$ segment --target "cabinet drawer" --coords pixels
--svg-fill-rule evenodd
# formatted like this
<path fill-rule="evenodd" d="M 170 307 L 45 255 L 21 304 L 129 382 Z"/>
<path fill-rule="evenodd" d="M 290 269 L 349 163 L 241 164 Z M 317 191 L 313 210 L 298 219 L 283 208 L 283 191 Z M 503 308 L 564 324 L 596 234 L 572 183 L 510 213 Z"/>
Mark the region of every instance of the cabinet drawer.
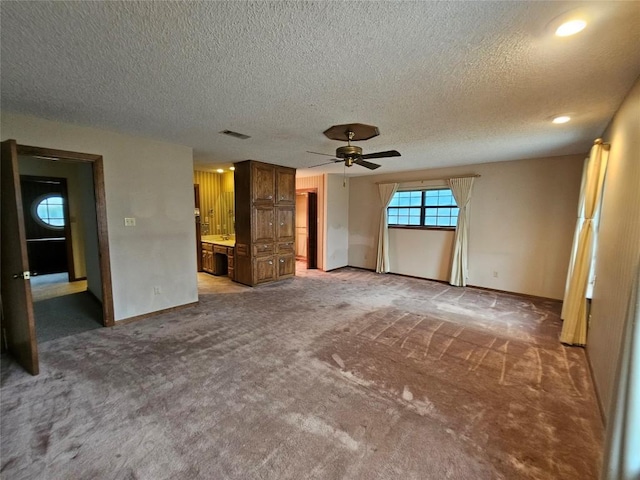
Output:
<path fill-rule="evenodd" d="M 254 244 L 253 247 L 253 255 L 256 256 L 273 255 L 274 251 L 274 246 L 271 242 L 271 244 Z"/>
<path fill-rule="evenodd" d="M 228 256 L 227 259 L 227 263 L 228 269 L 230 269 L 234 268 L 234 257 L 232 256 Z"/>
<path fill-rule="evenodd" d="M 277 244 L 277 253 L 282 254 L 290 254 L 294 253 L 294 242 L 286 242 L 282 243 L 282 242 Z"/>
<path fill-rule="evenodd" d="M 220 254 L 227 255 L 227 247 L 225 246 L 214 245 L 213 248 L 213 252 L 216 254 Z"/>
<path fill-rule="evenodd" d="M 227 247 L 227 255 L 230 257 L 234 257 L 235 252 L 235 248 L 233 247 Z"/>
<path fill-rule="evenodd" d="M 202 243 L 202 250 L 211 251 L 212 251 L 212 249 L 213 245 L 209 243 Z"/>

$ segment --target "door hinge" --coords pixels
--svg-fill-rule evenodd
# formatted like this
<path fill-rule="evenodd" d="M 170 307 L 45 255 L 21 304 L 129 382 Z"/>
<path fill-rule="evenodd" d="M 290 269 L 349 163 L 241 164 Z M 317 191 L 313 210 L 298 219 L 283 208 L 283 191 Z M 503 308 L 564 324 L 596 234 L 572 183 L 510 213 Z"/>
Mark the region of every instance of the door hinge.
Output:
<path fill-rule="evenodd" d="M 14 274 L 13 277 L 15 279 L 23 279 L 27 280 L 31 278 L 31 275 L 29 271 L 25 271 L 17 274 Z"/>

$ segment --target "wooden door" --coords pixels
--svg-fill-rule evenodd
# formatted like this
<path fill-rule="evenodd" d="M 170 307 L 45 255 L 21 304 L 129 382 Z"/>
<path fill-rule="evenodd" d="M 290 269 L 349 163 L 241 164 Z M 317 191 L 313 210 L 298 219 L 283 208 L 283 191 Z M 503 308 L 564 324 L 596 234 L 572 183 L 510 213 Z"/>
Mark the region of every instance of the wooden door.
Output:
<path fill-rule="evenodd" d="M 275 169 L 273 165 L 260 163 L 252 163 L 252 173 L 253 177 L 252 182 L 253 203 L 273 203 L 275 195 Z"/>
<path fill-rule="evenodd" d="M 317 223 L 318 219 L 317 204 L 317 193 L 313 192 L 309 192 L 308 197 L 308 223 L 307 221 L 308 228 L 307 235 L 308 233 L 307 254 L 307 269 L 317 269 Z"/>
<path fill-rule="evenodd" d="M 197 272 L 202 271 L 202 262 L 201 227 L 200 204 L 200 195 L 199 184 L 194 184 L 195 223 L 196 231 L 196 248 L 197 268 Z"/>
<path fill-rule="evenodd" d="M 71 235 L 67 182 L 65 178 L 21 175 L 21 196 L 23 204 L 23 215 L 30 271 L 32 276 L 56 273 L 67 273 L 70 281 L 76 280 L 75 269 L 73 265 L 73 255 Z"/>
<path fill-rule="evenodd" d="M 277 214 L 276 237 L 277 242 L 291 242 L 295 241 L 295 208 L 293 207 L 276 207 Z"/>
<path fill-rule="evenodd" d="M 274 208 L 271 206 L 265 205 L 263 206 L 257 206 L 253 208 L 253 216 L 254 222 L 252 230 L 253 237 L 252 239 L 253 243 L 274 243 Z"/>
<path fill-rule="evenodd" d="M 276 279 L 276 269 L 274 256 L 269 256 L 267 257 L 256 257 L 252 260 L 256 263 L 254 263 L 254 284 L 272 281 Z"/>
<path fill-rule="evenodd" d="M 39 374 L 39 366 L 31 290 L 28 275 L 29 271 L 18 165 L 16 140 L 8 140 L 1 143 L 1 178 L 0 234 L 2 238 L 0 259 L 1 281 L 1 294 L 3 307 L 2 332 L 8 350 L 22 367 L 33 375 Z"/>
<path fill-rule="evenodd" d="M 286 255 L 278 257 L 278 277 L 281 278 L 291 276 L 293 276 L 295 272 L 295 256 L 292 254 Z"/>
<path fill-rule="evenodd" d="M 295 205 L 296 194 L 295 175 L 295 170 L 287 168 L 278 168 L 276 174 L 276 185 L 277 193 L 276 202 L 281 205 Z"/>

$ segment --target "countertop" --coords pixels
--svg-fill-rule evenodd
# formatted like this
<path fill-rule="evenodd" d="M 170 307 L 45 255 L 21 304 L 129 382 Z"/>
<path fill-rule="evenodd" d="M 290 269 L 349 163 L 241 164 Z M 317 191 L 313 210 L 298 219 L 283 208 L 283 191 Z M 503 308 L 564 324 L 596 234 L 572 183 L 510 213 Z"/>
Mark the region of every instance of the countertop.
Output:
<path fill-rule="evenodd" d="M 208 243 L 216 245 L 231 247 L 235 247 L 235 239 L 233 238 L 227 240 L 223 240 L 221 236 L 217 235 L 207 235 L 205 236 L 201 236 L 201 242 Z"/>

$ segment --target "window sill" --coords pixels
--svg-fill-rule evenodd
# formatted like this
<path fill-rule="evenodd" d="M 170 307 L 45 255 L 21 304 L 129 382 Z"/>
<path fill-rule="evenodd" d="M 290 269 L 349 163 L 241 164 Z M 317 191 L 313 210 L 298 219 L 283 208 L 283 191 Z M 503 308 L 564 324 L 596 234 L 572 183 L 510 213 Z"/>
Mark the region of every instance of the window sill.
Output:
<path fill-rule="evenodd" d="M 387 229 L 396 229 L 419 230 L 425 230 L 448 231 L 454 231 L 457 229 L 454 227 L 444 227 L 422 226 L 402 226 L 392 225 L 394 226 L 389 225 Z"/>

